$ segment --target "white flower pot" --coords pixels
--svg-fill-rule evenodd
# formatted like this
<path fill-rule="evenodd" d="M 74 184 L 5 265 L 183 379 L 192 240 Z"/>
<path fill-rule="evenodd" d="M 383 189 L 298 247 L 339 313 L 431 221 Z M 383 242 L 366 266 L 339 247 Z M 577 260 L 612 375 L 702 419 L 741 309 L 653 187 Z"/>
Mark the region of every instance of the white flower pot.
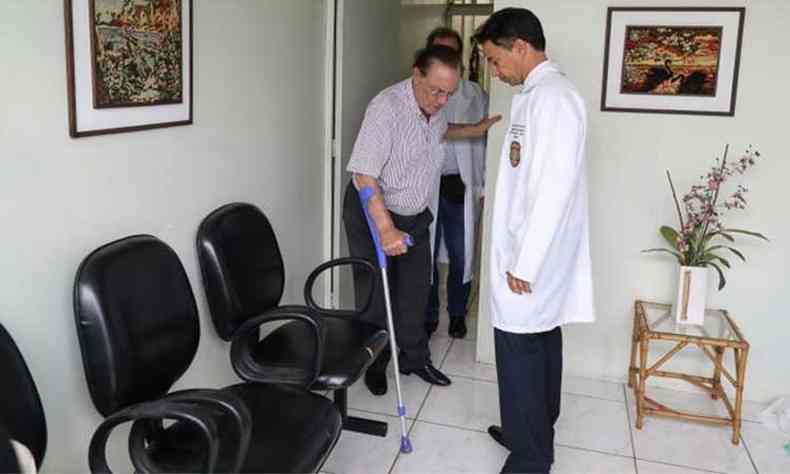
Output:
<path fill-rule="evenodd" d="M 703 325 L 704 321 L 705 311 L 708 289 L 708 269 L 705 267 L 694 267 L 680 266 L 677 296 L 674 308 L 676 322 L 680 324 Z"/>

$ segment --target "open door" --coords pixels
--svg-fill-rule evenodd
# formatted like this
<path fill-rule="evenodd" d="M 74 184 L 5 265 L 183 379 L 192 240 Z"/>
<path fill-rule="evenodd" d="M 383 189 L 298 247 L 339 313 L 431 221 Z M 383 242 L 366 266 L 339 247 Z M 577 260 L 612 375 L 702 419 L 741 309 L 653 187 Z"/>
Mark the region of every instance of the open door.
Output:
<path fill-rule="evenodd" d="M 331 164 L 331 217 L 332 259 L 349 255 L 342 220 L 342 197 L 351 176 L 345 170 L 368 103 L 378 92 L 401 79 L 399 69 L 400 0 L 331 0 L 335 9 L 334 38 L 334 73 L 333 156 Z M 331 283 L 332 304 L 336 307 L 354 307 L 353 281 L 350 269 L 336 270 Z"/>

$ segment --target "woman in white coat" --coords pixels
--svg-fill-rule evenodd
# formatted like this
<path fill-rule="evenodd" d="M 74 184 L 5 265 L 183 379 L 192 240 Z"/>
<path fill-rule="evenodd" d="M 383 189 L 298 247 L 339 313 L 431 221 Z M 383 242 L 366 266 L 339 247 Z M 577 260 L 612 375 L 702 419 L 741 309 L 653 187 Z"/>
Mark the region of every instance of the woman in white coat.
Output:
<path fill-rule="evenodd" d="M 464 338 L 467 331 L 465 319 L 473 274 L 476 224 L 479 217 L 484 185 L 485 137 L 448 140 L 444 145 L 445 162 L 440 183 L 436 190 L 431 209 L 435 219 L 431 227 L 434 245 L 434 268 L 431 292 L 426 313 L 426 332 L 430 335 L 437 329 L 439 317 L 439 279 L 437 261 L 449 262 L 447 282 L 447 308 L 450 319 L 448 332 L 451 337 Z M 487 116 L 488 97 L 478 84 L 462 79 L 443 110 L 448 122 L 459 124 L 477 123 Z M 455 31 L 448 28 L 437 28 L 427 37 L 427 47 L 438 43 L 462 51 L 462 37 Z"/>

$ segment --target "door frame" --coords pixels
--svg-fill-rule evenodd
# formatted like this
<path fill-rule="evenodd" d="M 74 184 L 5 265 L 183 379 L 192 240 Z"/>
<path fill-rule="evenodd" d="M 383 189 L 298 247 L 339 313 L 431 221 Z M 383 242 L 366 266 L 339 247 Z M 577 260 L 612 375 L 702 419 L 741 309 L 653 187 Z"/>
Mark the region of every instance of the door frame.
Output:
<path fill-rule="evenodd" d="M 339 211 L 338 200 L 339 194 L 336 188 L 339 186 L 338 169 L 340 161 L 339 153 L 340 149 L 339 120 L 342 103 L 341 99 L 342 69 L 341 59 L 337 53 L 342 46 L 342 24 L 342 14 L 343 0 L 324 0 L 325 35 L 324 74 L 324 149 L 322 158 L 323 168 L 323 240 L 322 250 L 324 262 L 339 257 Z M 339 299 L 337 288 L 338 270 L 332 269 L 323 288 L 322 300 L 325 307 L 337 308 Z"/>

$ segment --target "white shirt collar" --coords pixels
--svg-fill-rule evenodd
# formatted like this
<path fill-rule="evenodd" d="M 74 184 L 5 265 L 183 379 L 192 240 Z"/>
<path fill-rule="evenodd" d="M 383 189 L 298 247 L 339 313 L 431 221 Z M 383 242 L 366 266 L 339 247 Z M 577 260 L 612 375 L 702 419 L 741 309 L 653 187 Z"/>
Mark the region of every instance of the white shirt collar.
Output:
<path fill-rule="evenodd" d="M 561 72 L 558 65 L 548 60 L 545 60 L 534 68 L 528 75 L 527 79 L 525 80 L 522 88 L 522 92 L 525 92 L 532 88 L 547 74 L 553 72 Z"/>

